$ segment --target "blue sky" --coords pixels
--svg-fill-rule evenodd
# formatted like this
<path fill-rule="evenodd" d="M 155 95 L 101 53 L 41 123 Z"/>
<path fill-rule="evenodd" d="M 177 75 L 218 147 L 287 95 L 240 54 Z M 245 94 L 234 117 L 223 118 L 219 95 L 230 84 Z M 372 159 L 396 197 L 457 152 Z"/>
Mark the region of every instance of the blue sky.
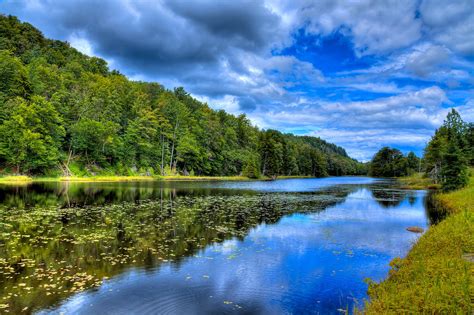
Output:
<path fill-rule="evenodd" d="M 395 146 L 406 152 L 413 149 L 419 155 L 434 131 L 442 122 L 449 108 L 456 107 L 466 121 L 474 121 L 474 2 L 470 0 L 451 1 L 447 0 L 351 1 L 323 0 L 318 1 L 294 0 L 254 1 L 166 0 L 158 1 L 106 0 L 98 2 L 90 0 L 73 1 L 45 0 L 0 1 L 0 12 L 15 15 L 39 28 L 47 37 L 69 41 L 75 47 L 86 54 L 99 56 L 107 60 L 112 68 L 117 69 L 134 80 L 158 81 L 169 88 L 182 86 L 197 98 L 217 109 L 224 109 L 235 114 L 244 113 L 261 128 L 272 128 L 287 132 L 317 136 L 344 147 L 350 155 L 360 160 L 368 160 L 382 145 Z"/>

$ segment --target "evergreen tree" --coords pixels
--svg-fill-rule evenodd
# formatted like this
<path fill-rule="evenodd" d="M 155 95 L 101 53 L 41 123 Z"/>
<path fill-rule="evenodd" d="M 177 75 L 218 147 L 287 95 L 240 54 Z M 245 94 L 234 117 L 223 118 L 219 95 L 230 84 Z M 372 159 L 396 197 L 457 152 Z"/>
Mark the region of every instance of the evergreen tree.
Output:
<path fill-rule="evenodd" d="M 472 142 L 473 144 L 472 124 L 466 124 L 456 110 L 452 109 L 448 114 L 442 126 L 437 130 L 425 149 L 425 154 L 426 172 L 437 181 L 441 182 L 443 190 L 448 191 L 457 189 L 466 185 L 467 181 L 467 166 L 473 161 L 473 157 Z"/>
<path fill-rule="evenodd" d="M 420 159 L 416 156 L 414 152 L 410 151 L 407 156 L 406 158 L 407 162 L 407 165 L 409 169 L 409 173 L 417 172 L 419 170 L 420 164 Z"/>
<path fill-rule="evenodd" d="M 446 153 L 443 157 L 443 167 L 441 173 L 442 183 L 442 187 L 443 191 L 450 191 L 462 188 L 468 183 L 467 165 L 462 152 L 459 147 L 457 141 L 450 139 L 456 136 L 453 130 L 452 135 L 448 139 L 448 148 Z"/>

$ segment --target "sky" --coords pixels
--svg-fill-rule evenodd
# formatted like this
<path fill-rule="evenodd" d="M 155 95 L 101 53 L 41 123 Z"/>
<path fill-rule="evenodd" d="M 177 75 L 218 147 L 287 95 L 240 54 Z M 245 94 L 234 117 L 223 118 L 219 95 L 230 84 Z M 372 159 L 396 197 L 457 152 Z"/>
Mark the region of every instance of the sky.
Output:
<path fill-rule="evenodd" d="M 216 109 L 222 109 L 235 114 L 245 113 L 259 128 L 270 128 L 301 135 L 313 135 L 344 147 L 351 157 L 364 161 L 369 160 L 377 150 L 384 146 L 397 147 L 405 153 L 412 150 L 419 155 L 437 127 L 441 125 L 449 109 L 455 107 L 466 121 L 474 122 L 474 0 L 348 0 L 344 1 L 330 0 L 309 1 L 305 0 L 222 0 L 159 0 L 155 1 L 117 0 L 44 0 L 0 0 L 0 13 L 14 15 L 38 28 L 49 38 L 65 40 L 83 53 L 101 57 L 108 61 L 111 69 L 116 69 L 133 80 L 156 81 L 168 88 L 182 86 L 195 97 Z"/>

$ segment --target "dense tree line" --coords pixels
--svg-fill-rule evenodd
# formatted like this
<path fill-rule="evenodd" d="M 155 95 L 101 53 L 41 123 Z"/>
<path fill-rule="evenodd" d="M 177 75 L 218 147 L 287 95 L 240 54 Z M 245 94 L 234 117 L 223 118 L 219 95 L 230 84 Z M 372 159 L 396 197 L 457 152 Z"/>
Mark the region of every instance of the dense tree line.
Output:
<path fill-rule="evenodd" d="M 370 176 L 383 177 L 395 177 L 411 175 L 411 174 L 420 170 L 420 160 L 413 152 L 409 152 L 405 157 L 400 150 L 394 148 L 384 147 L 377 152 L 374 156 L 370 164 L 369 171 Z"/>
<path fill-rule="evenodd" d="M 34 27 L 11 16 L 0 16 L 0 164 L 3 173 L 83 175 L 87 173 L 103 173 L 126 174 L 137 173 L 158 174 L 233 175 L 242 174 L 250 177 L 284 175 L 307 175 L 316 176 L 358 174 L 366 172 L 364 165 L 350 158 L 342 148 L 315 137 L 300 137 L 273 130 L 258 130 L 244 115 L 234 116 L 221 110 L 217 111 L 191 97 L 182 87 L 167 91 L 161 84 L 131 81 L 116 71 L 110 71 L 105 61 L 99 58 L 83 55 L 65 42 L 47 39 Z"/>

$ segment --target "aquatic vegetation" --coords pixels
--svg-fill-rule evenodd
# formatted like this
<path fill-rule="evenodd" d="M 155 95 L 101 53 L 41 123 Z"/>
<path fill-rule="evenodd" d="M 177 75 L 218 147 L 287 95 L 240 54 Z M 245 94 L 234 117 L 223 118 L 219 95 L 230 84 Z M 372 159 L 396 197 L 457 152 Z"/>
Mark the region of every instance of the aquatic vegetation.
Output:
<path fill-rule="evenodd" d="M 57 205 L 28 207 L 21 205 L 17 207 L 4 206 L 0 208 L 0 300 L 2 310 L 14 313 L 28 313 L 53 305 L 75 293 L 98 286 L 105 280 L 131 267 L 155 267 L 165 262 L 179 264 L 184 257 L 198 255 L 199 250 L 210 244 L 234 237 L 243 238 L 253 226 L 263 222 L 270 223 L 277 222 L 283 215 L 295 212 L 314 212 L 342 201 L 348 190 L 335 196 L 324 194 L 285 193 L 199 196 L 180 196 L 166 195 L 162 198 L 97 206 L 77 207 L 62 207 Z M 240 253 L 234 252 L 229 255 L 229 259 L 235 258 Z"/>

